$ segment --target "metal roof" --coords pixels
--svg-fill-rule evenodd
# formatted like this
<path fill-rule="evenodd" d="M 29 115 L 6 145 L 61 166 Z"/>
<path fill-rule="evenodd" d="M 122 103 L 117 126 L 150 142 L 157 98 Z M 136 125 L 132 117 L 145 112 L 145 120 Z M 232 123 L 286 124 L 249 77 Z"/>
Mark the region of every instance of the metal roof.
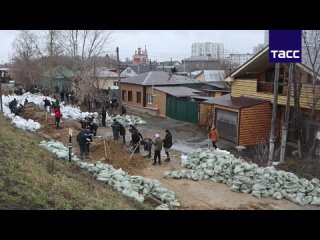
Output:
<path fill-rule="evenodd" d="M 153 71 L 145 73 L 133 77 L 125 78 L 121 80 L 121 83 L 128 83 L 147 86 L 152 86 L 171 85 L 175 85 L 190 84 L 199 83 L 199 81 L 193 80 L 188 77 L 174 74 L 170 74 L 166 72 L 160 71 Z"/>
<path fill-rule="evenodd" d="M 268 100 L 259 99 L 247 97 L 240 96 L 242 97 L 231 97 L 231 94 L 227 94 L 220 97 L 216 97 L 216 98 L 205 101 L 203 102 L 206 103 L 216 105 L 218 105 L 226 107 L 239 109 L 249 107 L 256 105 L 263 104 L 261 103 L 271 102 Z"/>
<path fill-rule="evenodd" d="M 186 87 L 180 86 L 173 86 L 169 87 L 157 87 L 153 88 L 156 89 L 160 91 L 164 92 L 173 96 L 180 97 L 197 96 L 196 92 L 197 93 L 201 93 L 201 91 L 194 89 Z"/>

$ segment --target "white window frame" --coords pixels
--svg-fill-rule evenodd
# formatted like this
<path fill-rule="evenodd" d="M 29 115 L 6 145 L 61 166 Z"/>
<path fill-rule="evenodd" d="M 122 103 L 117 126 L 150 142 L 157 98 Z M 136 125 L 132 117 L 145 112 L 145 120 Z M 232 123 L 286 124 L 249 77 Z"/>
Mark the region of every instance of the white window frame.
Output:
<path fill-rule="evenodd" d="M 147 94 L 147 104 L 153 104 L 153 96 L 151 94 Z"/>

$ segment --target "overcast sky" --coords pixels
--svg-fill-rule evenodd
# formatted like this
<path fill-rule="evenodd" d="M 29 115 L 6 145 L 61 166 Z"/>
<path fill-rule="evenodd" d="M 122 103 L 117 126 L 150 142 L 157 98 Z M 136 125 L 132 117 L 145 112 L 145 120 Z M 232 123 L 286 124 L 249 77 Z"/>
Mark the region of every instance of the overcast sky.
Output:
<path fill-rule="evenodd" d="M 124 61 L 127 56 L 131 59 L 136 50 L 139 46 L 143 48 L 146 44 L 149 56 L 149 59 L 154 60 L 163 61 L 172 59 L 175 60 L 179 60 L 191 56 L 191 44 L 197 42 L 215 42 L 224 43 L 225 48 L 233 53 L 252 53 L 253 47 L 264 42 L 264 30 L 182 30 L 114 30 L 112 36 L 112 42 L 109 49 L 111 53 L 115 54 L 115 50 L 117 46 L 119 47 L 120 59 Z M 12 43 L 20 31 L 12 30 L 0 30 L 0 63 L 7 62 L 12 51 Z"/>

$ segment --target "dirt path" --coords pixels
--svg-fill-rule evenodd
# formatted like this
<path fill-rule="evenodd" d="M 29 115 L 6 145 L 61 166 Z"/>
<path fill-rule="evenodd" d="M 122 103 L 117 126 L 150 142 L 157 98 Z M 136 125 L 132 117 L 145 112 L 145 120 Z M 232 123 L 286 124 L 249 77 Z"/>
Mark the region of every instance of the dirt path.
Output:
<path fill-rule="evenodd" d="M 111 139 L 112 134 L 111 129 L 102 127 L 98 129 L 97 135 L 103 136 L 107 138 L 107 142 L 110 149 L 112 159 L 105 160 L 105 156 L 103 143 L 100 138 L 95 138 L 90 147 L 91 157 L 87 160 L 90 162 L 102 161 L 110 164 L 117 168 L 121 168 L 132 175 L 139 175 L 153 179 L 157 179 L 163 183 L 167 188 L 175 192 L 177 198 L 181 204 L 181 209 L 286 209 L 301 209 L 305 210 L 310 209 L 320 209 L 319 207 L 311 206 L 300 206 L 287 200 L 259 199 L 247 194 L 233 192 L 229 190 L 228 186 L 224 184 L 214 183 L 210 181 L 194 181 L 186 179 L 174 180 L 176 179 L 164 179 L 162 174 L 166 171 L 171 171 L 181 169 L 180 163 L 181 151 L 171 150 L 171 161 L 169 163 L 162 161 L 162 165 L 153 166 L 151 159 L 135 154 L 129 163 L 130 154 L 128 150 L 129 146 L 130 137 L 127 130 L 126 145 L 121 142 L 115 142 Z M 37 133 L 47 139 L 55 139 L 61 141 L 68 147 L 68 134 L 69 128 L 73 128 L 72 144 L 73 150 L 77 155 L 79 152 L 79 148 L 76 141 L 76 136 L 80 130 L 80 125 L 77 121 L 62 119 L 61 129 L 55 129 L 53 116 L 49 116 L 48 121 L 45 120 L 45 113 L 31 104 L 27 111 L 23 115 L 24 118 L 30 118 L 40 123 L 42 126 Z M 182 151 L 192 149 L 192 147 L 185 142 L 191 139 L 201 139 L 201 133 L 194 132 L 186 125 L 179 126 L 177 121 L 172 123 L 171 120 L 162 120 L 157 119 L 146 126 L 139 127 L 143 136 L 153 138 L 155 133 L 160 133 L 162 138 L 164 137 L 164 129 L 168 126 L 172 126 L 175 140 L 175 144 L 181 146 Z M 194 140 L 196 144 L 202 144 L 200 141 Z M 166 159 L 163 155 L 161 159 Z"/>

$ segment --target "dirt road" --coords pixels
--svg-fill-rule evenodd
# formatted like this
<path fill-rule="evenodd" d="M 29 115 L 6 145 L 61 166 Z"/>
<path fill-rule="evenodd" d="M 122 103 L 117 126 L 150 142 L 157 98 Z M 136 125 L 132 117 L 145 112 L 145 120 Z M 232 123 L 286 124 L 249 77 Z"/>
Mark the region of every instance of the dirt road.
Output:
<path fill-rule="evenodd" d="M 112 159 L 104 160 L 104 152 L 103 143 L 100 138 L 95 138 L 90 148 L 91 154 L 91 158 L 87 161 L 94 162 L 98 160 L 112 164 L 115 167 L 123 169 L 131 174 L 139 175 L 161 181 L 167 188 L 175 192 L 177 198 L 181 204 L 181 209 L 281 209 L 301 209 L 305 210 L 310 209 L 320 209 L 320 207 L 310 206 L 300 206 L 287 200 L 259 199 L 247 194 L 233 192 L 229 190 L 228 186 L 224 184 L 214 183 L 210 181 L 194 181 L 186 179 L 174 180 L 176 179 L 164 179 L 163 174 L 166 170 L 171 171 L 180 169 L 180 159 L 182 152 L 187 153 L 196 148 L 207 144 L 205 131 L 192 124 L 184 123 L 170 119 L 151 119 L 151 117 L 142 117 L 147 121 L 147 125 L 138 127 L 144 137 L 153 137 L 155 133 L 159 133 L 163 139 L 165 134 L 164 130 L 169 126 L 174 138 L 174 144 L 171 151 L 171 162 L 168 163 L 163 161 L 161 166 L 155 166 L 151 165 L 151 159 L 145 158 L 136 154 L 130 162 L 128 161 L 130 156 L 128 149 L 129 147 L 130 135 L 127 129 L 126 144 L 111 140 L 112 133 L 111 129 L 102 127 L 98 129 L 98 135 L 106 137 L 108 145 L 110 149 Z M 38 133 L 48 139 L 49 138 L 61 141 L 67 146 L 68 144 L 68 129 L 72 128 L 74 132 L 72 139 L 73 150 L 77 154 L 79 150 L 76 140 L 76 135 L 81 126 L 77 121 L 63 119 L 62 124 L 62 129 L 55 129 L 53 117 L 49 117 L 48 121 L 45 121 L 45 114 L 41 109 L 32 108 L 24 114 L 24 118 L 30 118 L 41 123 L 42 127 L 39 129 Z M 164 154 L 162 158 L 165 159 Z"/>

